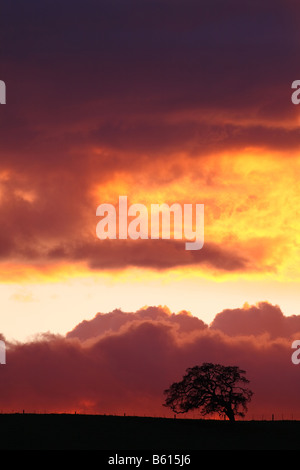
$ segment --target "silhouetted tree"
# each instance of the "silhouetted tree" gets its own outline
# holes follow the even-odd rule
[[[224,366],[219,364],[205,363],[201,366],[197,366],[187,369],[182,381],[173,383],[170,388],[164,391],[166,397],[164,406],[171,408],[174,413],[185,413],[191,410],[199,408],[202,415],[214,413],[228,417],[231,422],[235,421],[235,416],[239,416],[243,417],[247,411],[247,404],[251,399],[253,392],[245,386],[250,382],[244,375],[245,371],[241,370],[236,366]]]

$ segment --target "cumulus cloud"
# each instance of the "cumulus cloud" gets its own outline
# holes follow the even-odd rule
[[[160,325],[164,324],[169,327],[176,329],[178,335],[184,333],[189,333],[205,329],[208,326],[200,319],[193,316],[187,311],[182,311],[177,314],[171,313],[167,307],[146,307],[134,312],[124,312],[118,309],[106,314],[99,313],[91,320],[82,322],[66,335],[67,338],[77,338],[83,341],[92,338],[96,338],[106,336],[112,333],[119,333],[127,328],[131,325],[136,325],[150,321]]]
[[[94,319],[80,323],[64,337],[53,335],[43,335],[31,342],[8,344],[7,364],[1,368],[2,380],[0,385],[2,410],[53,411],[129,414],[169,415],[167,410],[162,407],[164,390],[174,381],[179,380],[187,368],[203,362],[217,362],[226,365],[236,365],[245,370],[255,394],[249,409],[250,417],[283,413],[287,418],[300,416],[298,369],[291,361],[291,341],[289,335],[268,336],[268,331],[272,331],[273,322],[278,317],[278,308],[271,305],[262,304],[247,310],[247,315],[256,317],[258,308],[265,317],[265,328],[255,335],[251,323],[242,333],[226,334],[221,328],[210,327],[187,312],[172,313],[165,307],[146,307],[135,312],[124,312],[116,310],[106,314],[97,314]],[[237,322],[230,310],[221,313],[222,318],[228,317],[227,324]]]
[[[266,334],[273,338],[291,338],[296,334],[300,335],[300,315],[294,315],[285,317],[279,306],[272,305],[267,302],[261,302],[256,305],[249,305],[245,304],[243,308],[233,309],[226,309],[216,315],[211,325],[211,328],[223,331],[226,335],[233,336],[252,335],[257,336]]]

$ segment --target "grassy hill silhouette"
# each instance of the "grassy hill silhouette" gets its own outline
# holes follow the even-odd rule
[[[138,450],[160,451],[166,449],[170,451],[223,450],[237,449],[242,450],[293,450],[300,449],[300,421],[238,421],[233,425],[228,421],[214,420],[180,419],[163,418],[66,414],[23,414],[0,414],[0,450],[109,450],[113,451]]]

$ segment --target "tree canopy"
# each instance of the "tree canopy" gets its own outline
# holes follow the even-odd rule
[[[236,366],[225,366],[218,364],[208,363],[204,363],[200,366],[195,366],[186,370],[186,373],[181,381],[173,383],[170,388],[164,391],[166,397],[164,406],[171,408],[176,413],[185,413],[191,410],[199,408],[202,415],[217,413],[221,416],[227,416],[230,421],[234,421],[236,416],[244,417],[247,410],[247,405],[250,401],[253,393],[246,385],[250,382],[245,376],[245,371]]]

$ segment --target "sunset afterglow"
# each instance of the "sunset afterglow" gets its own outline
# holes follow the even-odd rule
[[[162,390],[187,367],[205,361],[241,362],[256,388],[251,413],[285,413],[300,418],[298,369],[291,361],[291,340],[300,338],[300,208],[299,204],[300,154],[300,109],[291,100],[293,80],[299,79],[298,53],[299,9],[292,1],[248,5],[245,9],[238,1],[218,2],[218,9],[202,1],[122,2],[75,2],[71,10],[63,0],[58,13],[52,4],[30,0],[16,9],[8,2],[2,7],[4,16],[12,19],[4,27],[0,78],[5,80],[7,97],[0,114],[0,334],[7,344],[7,363],[3,368],[2,410],[35,409],[69,412],[159,414],[167,412],[162,409]],[[98,207],[106,203],[118,208],[120,196],[129,204],[142,204],[149,212],[153,204],[204,205],[204,245],[199,249],[186,249],[187,237],[153,238],[150,234],[137,240],[130,236],[100,239]],[[282,379],[270,399],[271,383],[277,373]],[[30,374],[26,375],[26,365],[30,364]],[[106,382],[99,380],[99,370]]]

